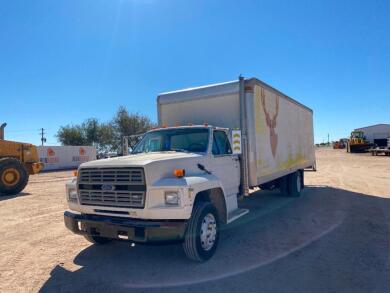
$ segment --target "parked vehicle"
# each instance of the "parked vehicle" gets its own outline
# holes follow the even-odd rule
[[[333,142],[333,149],[344,149],[346,145],[344,139],[341,139],[338,141]]]
[[[278,188],[288,196],[299,196],[304,185],[304,168],[315,166],[312,113],[310,109],[255,78],[247,79],[241,78],[236,81],[160,94],[157,99],[159,128],[146,133],[128,156],[88,162],[81,165],[78,170],[78,176],[66,185],[67,198],[71,211],[66,211],[64,215],[66,226],[75,233],[83,235],[93,243],[104,244],[114,239],[142,242],[178,241],[183,243],[184,251],[189,258],[196,261],[205,261],[214,254],[219,240],[220,226],[231,223],[247,213],[247,209],[240,208],[238,199],[249,195],[249,188],[259,186],[264,189]]]
[[[38,152],[36,146],[26,143],[4,140],[4,129],[7,123],[3,123],[0,127],[0,195],[14,195],[19,193],[24,189],[27,184],[29,179],[29,175],[38,173],[43,169],[43,164],[39,162]]]
[[[356,131],[352,131],[347,145],[347,152],[352,153],[367,152],[374,144],[367,141],[365,137],[363,132],[355,130]]]

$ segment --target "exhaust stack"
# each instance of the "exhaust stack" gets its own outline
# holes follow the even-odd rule
[[[3,140],[4,140],[4,129],[7,125],[7,123],[3,123],[0,127],[0,139]]]

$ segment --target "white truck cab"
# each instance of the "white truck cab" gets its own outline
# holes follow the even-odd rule
[[[147,132],[129,156],[88,162],[80,166],[77,177],[66,185],[70,209],[81,214],[65,212],[65,225],[74,232],[85,235],[87,239],[97,243],[106,242],[110,239],[125,239],[142,242],[161,241],[183,241],[187,229],[192,228],[194,234],[187,233],[186,250],[192,259],[205,260],[213,254],[218,238],[218,222],[227,223],[248,211],[238,209],[237,203],[240,181],[240,169],[238,155],[233,154],[227,129],[201,125],[193,126],[161,128]],[[189,219],[196,214],[196,222],[189,227]],[[194,236],[200,228],[199,240]]]
[[[161,127],[146,133],[128,156],[93,161],[82,164],[78,170],[78,175],[65,185],[70,211],[64,212],[65,226],[75,233],[83,235],[90,241],[97,244],[104,244],[114,240],[124,240],[136,242],[182,242],[185,253],[191,259],[197,261],[205,261],[213,255],[217,247],[219,237],[220,225],[227,224],[246,214],[249,210],[238,208],[238,197],[248,195],[247,188],[257,186],[268,188],[278,187],[286,194],[298,196],[303,186],[303,168],[315,165],[312,137],[307,139],[305,135],[312,135],[312,124],[307,127],[290,127],[289,131],[307,131],[304,135],[299,134],[299,138],[305,140],[295,148],[294,144],[297,140],[293,138],[289,143],[287,161],[283,161],[286,148],[273,149],[275,141],[271,143],[275,130],[259,132],[252,131],[247,123],[241,124],[242,133],[229,123],[223,123],[223,118],[212,119],[217,111],[222,115],[226,112],[222,104],[220,109],[208,109],[207,100],[215,105],[213,99],[226,97],[228,107],[232,95],[238,99],[233,104],[238,107],[237,111],[238,121],[243,120],[243,115],[253,120],[256,115],[245,105],[255,100],[249,86],[256,87],[252,80],[241,79],[235,83],[210,86],[212,93],[205,92],[205,88],[187,90],[182,100],[183,91],[178,92],[180,97],[171,98],[177,93],[169,93],[165,104],[159,95],[159,118],[171,120],[175,123],[180,123],[191,110],[196,111],[194,100],[204,105],[200,118],[218,121],[219,125],[200,124],[175,127]],[[260,153],[262,160],[256,160],[253,151],[257,149]],[[222,95],[215,95],[216,88],[222,91]],[[298,121],[305,121],[306,117],[297,117]],[[180,114],[174,106],[179,103]],[[266,106],[263,93],[263,102],[259,105]],[[282,152],[276,161],[277,151]],[[300,151],[298,155],[294,155],[295,149]],[[206,118],[208,110],[212,115]],[[262,149],[264,143],[269,149]],[[250,96],[245,95],[244,87]],[[279,132],[281,142],[283,133]],[[266,124],[266,117],[261,117]],[[308,141],[310,146],[304,146]]]

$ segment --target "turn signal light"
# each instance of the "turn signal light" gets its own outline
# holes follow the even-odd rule
[[[185,175],[185,170],[183,169],[175,169],[173,173],[174,176],[180,178],[184,177]]]
[[[75,169],[72,173],[74,177],[77,177],[78,175],[78,171],[76,170]]]

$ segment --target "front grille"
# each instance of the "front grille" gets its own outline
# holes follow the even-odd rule
[[[80,204],[87,205],[114,207],[128,208],[135,207],[144,207],[145,192],[118,191],[118,192],[112,191],[114,192],[101,191],[79,190]]]
[[[110,183],[125,184],[144,185],[145,181],[143,171],[143,169],[139,168],[92,168],[86,168],[80,170],[79,183]]]
[[[127,168],[82,168],[79,172],[78,182],[79,200],[82,205],[87,205],[111,207],[132,208],[143,208],[145,203],[146,186],[144,172],[142,168]]]

